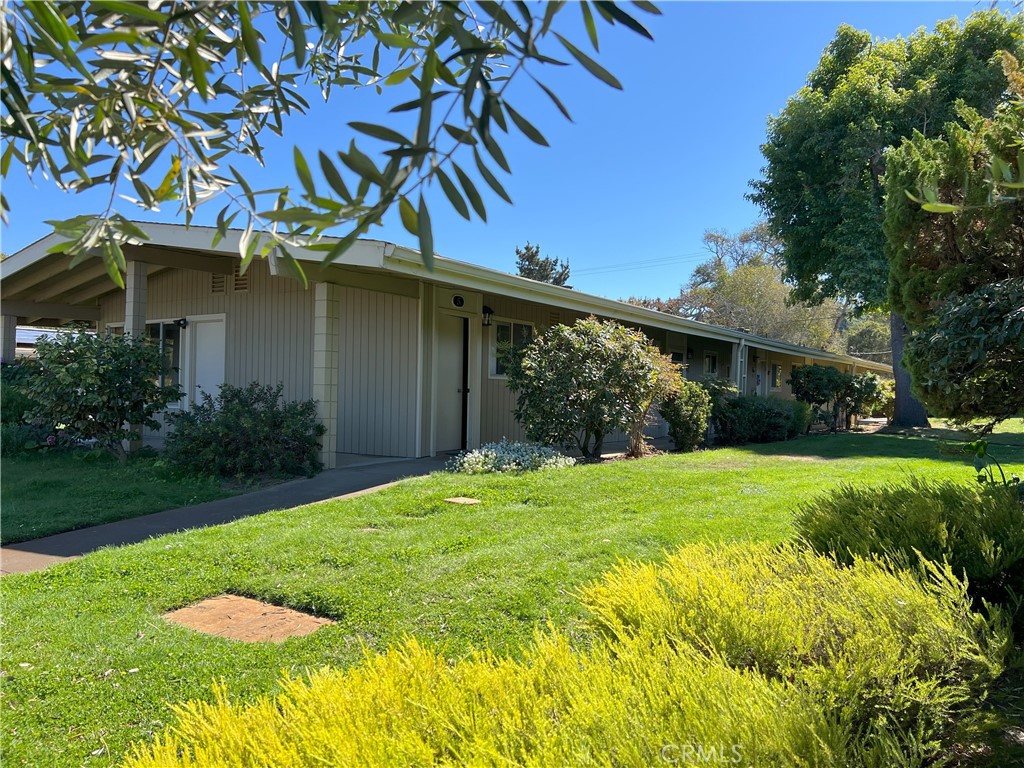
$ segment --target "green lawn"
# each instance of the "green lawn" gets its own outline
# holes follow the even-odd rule
[[[665,549],[696,540],[756,539],[781,540],[791,535],[791,512],[801,502],[842,481],[884,483],[914,473],[935,478],[973,479],[968,461],[939,455],[934,441],[895,435],[843,435],[806,438],[785,443],[570,468],[514,477],[433,475],[362,497],[266,514],[219,527],[166,536],[131,547],[107,550],[39,573],[2,579],[3,753],[6,765],[101,765],[117,759],[131,743],[172,722],[169,703],[211,696],[211,682],[221,679],[240,700],[273,689],[282,669],[297,673],[327,664],[346,665],[411,635],[456,657],[475,645],[514,655],[537,627],[551,621],[584,645],[589,637],[576,591],[623,558],[660,559]],[[161,613],[225,591],[251,596],[325,615],[338,622],[309,636],[279,644],[244,644],[205,636],[163,622]],[[1015,471],[1024,471],[1024,448],[1008,447],[1005,453]],[[442,500],[459,494],[483,500],[478,506],[455,506]]]
[[[7,544],[221,498],[230,495],[216,479],[183,477],[151,458],[136,458],[123,465],[111,456],[83,452],[52,452],[5,457],[2,462],[2,482],[0,486],[0,542]]]

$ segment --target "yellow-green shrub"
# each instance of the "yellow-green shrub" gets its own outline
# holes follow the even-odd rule
[[[1012,640],[1005,622],[998,613],[993,624],[973,612],[963,584],[947,569],[923,565],[930,570],[916,574],[873,560],[854,559],[849,567],[797,547],[691,545],[668,557],[664,564],[624,564],[584,592],[584,599],[613,643],[625,639],[670,640],[741,670],[755,670],[771,679],[790,681],[816,701],[830,721],[847,731],[861,755],[895,738],[903,755],[900,764],[936,755],[959,714],[969,709],[999,672]]]
[[[575,652],[558,633],[538,638],[521,663],[482,653],[454,664],[413,642],[347,671],[323,670],[305,680],[285,679],[282,693],[248,706],[231,705],[222,689],[213,703],[191,703],[179,709],[177,726],[141,749],[127,761],[131,768],[170,766],[387,766],[575,766],[604,765],[645,766],[661,764],[663,754],[679,763],[684,749],[701,750],[708,762],[747,765],[855,765],[844,731],[829,723],[811,697],[782,681],[768,679],[754,671],[735,670],[682,646],[636,639],[598,645],[586,653]]]

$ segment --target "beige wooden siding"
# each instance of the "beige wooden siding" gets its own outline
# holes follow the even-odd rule
[[[255,261],[248,270],[248,290],[235,291],[233,277],[227,276],[223,291],[216,294],[211,274],[197,271],[166,269],[153,274],[148,281],[147,319],[153,321],[200,315],[225,314],[225,382],[241,387],[255,380],[268,385],[284,384],[283,395],[288,400],[310,398],[312,389],[313,294],[292,278],[271,276],[266,262]],[[124,293],[117,292],[104,298],[101,305],[101,324],[124,322]]]
[[[338,452],[386,456],[417,456],[419,304],[417,299],[355,288],[342,287],[341,294],[338,441]]]

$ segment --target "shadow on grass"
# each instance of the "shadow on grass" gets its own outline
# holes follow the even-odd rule
[[[761,456],[813,456],[828,460],[880,458],[928,459],[957,464],[963,464],[966,470],[972,470],[972,460],[969,455],[952,453],[942,447],[950,442],[963,442],[962,436],[948,440],[913,434],[875,433],[848,433],[804,436],[789,441],[757,445],[745,445],[744,449]],[[1024,445],[1003,444],[992,441],[993,454],[1004,466],[1024,464]],[[960,434],[947,430],[934,430],[955,436]],[[1013,439],[1019,436],[1007,435]]]

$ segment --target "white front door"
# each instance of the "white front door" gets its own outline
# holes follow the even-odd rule
[[[441,313],[437,314],[437,333],[435,415],[435,452],[455,451],[465,447],[466,432],[465,427],[467,396],[466,366],[467,338],[467,318]]]
[[[216,398],[219,386],[225,381],[225,324],[223,316],[215,318],[189,319],[186,331],[188,342],[188,367],[186,371],[185,389],[190,404],[201,400],[203,392]]]

